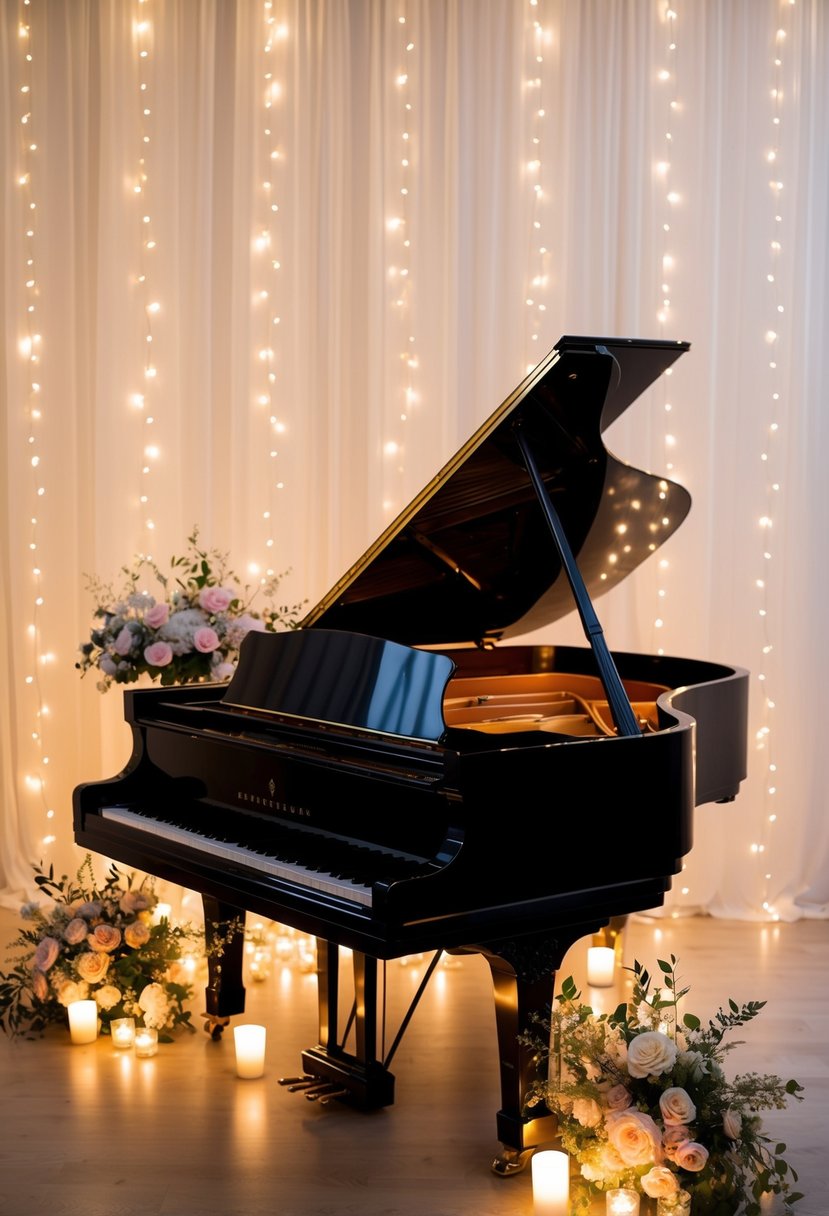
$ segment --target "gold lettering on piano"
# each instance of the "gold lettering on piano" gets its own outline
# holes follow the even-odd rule
[[[246,791],[237,790],[237,801],[254,806],[259,806],[282,813],[305,818],[311,818],[311,809],[300,805],[293,804],[277,798],[270,798]]]

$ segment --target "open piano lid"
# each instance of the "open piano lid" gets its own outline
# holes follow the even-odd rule
[[[573,595],[515,438],[518,423],[524,431],[577,561],[591,600],[613,588],[671,536],[689,511],[691,498],[683,487],[622,463],[605,449],[601,433],[689,347],[687,342],[565,336],[304,619],[301,626],[357,632],[414,646],[480,645],[527,633],[569,613],[574,607]]]

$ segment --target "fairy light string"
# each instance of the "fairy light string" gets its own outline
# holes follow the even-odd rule
[[[766,381],[764,421],[759,454],[765,504],[757,521],[759,540],[758,572],[753,582],[758,601],[760,653],[757,662],[757,681],[759,696],[759,724],[754,737],[756,752],[764,773],[761,821],[749,846],[756,861],[762,910],[772,921],[780,918],[772,900],[773,866],[773,839],[779,827],[778,810],[780,803],[781,773],[775,753],[773,729],[775,705],[773,643],[769,614],[773,574],[774,522],[779,510],[781,483],[777,469],[785,408],[781,368],[785,355],[781,330],[785,309],[781,273],[784,254],[783,175],[781,144],[784,110],[783,58],[790,28],[790,14],[795,0],[781,0],[771,48],[768,129],[763,155],[768,172],[769,227],[764,268],[764,296],[765,318],[762,339],[765,351]]]
[[[527,0],[525,31],[525,53],[524,90],[527,149],[523,169],[523,179],[529,192],[529,225],[527,255],[527,285],[525,295],[526,319],[526,372],[532,371],[546,352],[544,341],[546,314],[550,293],[550,254],[545,235],[545,195],[542,183],[544,140],[547,112],[544,101],[545,52],[551,41],[550,30],[546,28],[542,0]]]
[[[26,462],[30,470],[28,541],[31,581],[29,620],[26,629],[28,646],[23,678],[32,715],[29,757],[24,763],[23,794],[36,801],[41,809],[37,836],[46,861],[56,840],[47,776],[50,760],[45,737],[50,716],[43,689],[43,670],[56,659],[44,644],[42,619],[46,593],[46,580],[40,548],[41,515],[47,493],[47,470],[42,450],[42,436],[45,419],[41,367],[45,349],[38,319],[40,287],[37,265],[37,226],[38,208],[35,195],[38,170],[38,146],[35,120],[33,11],[32,0],[21,0],[17,16],[18,164],[16,175],[19,201],[18,212],[21,226],[22,280],[19,352],[26,368],[21,378],[21,404],[25,419]]]
[[[279,407],[278,378],[279,328],[281,323],[279,290],[283,256],[280,223],[281,190],[286,156],[277,129],[279,109],[284,103],[283,62],[281,57],[289,37],[289,26],[277,11],[273,0],[263,0],[261,12],[258,94],[258,118],[259,129],[254,189],[254,226],[251,243],[252,274],[253,392],[253,409],[267,430],[265,446],[269,467],[266,479],[267,495],[262,511],[264,542],[269,558],[275,545],[274,531],[278,517],[278,501],[286,487],[279,452],[287,436],[288,424]],[[263,583],[278,573],[269,562],[264,572],[258,561],[248,560],[248,573]]]
[[[412,68],[416,46],[409,23],[407,5],[402,3],[395,8],[396,16],[390,30],[392,53],[390,60],[396,104],[393,110],[394,128],[391,161],[393,171],[389,176],[394,196],[387,205],[385,251],[387,304],[390,320],[391,340],[397,347],[398,371],[392,373],[394,395],[400,409],[395,420],[388,422],[383,447],[385,466],[383,501],[383,512],[388,518],[399,508],[397,489],[405,472],[405,431],[420,401],[417,380],[419,361],[413,315],[411,192],[414,175],[415,142],[414,137],[415,118],[413,97]]]

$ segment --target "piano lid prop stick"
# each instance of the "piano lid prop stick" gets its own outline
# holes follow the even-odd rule
[[[641,730],[609,650],[601,627],[559,517],[544,483],[533,453],[524,436],[522,427],[519,422],[514,428],[514,433],[540,505],[544,514],[566,575],[571,587],[586,636],[594,653],[601,682],[606,693],[613,720],[620,735],[641,736]]]

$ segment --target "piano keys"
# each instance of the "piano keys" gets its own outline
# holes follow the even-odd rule
[[[660,905],[692,844],[694,805],[734,799],[746,771],[747,672],[705,660],[609,651],[592,602],[629,574],[679,526],[691,503],[684,488],[621,463],[605,448],[601,432],[688,348],[680,342],[565,337],[293,632],[248,634],[231,683],[129,691],[123,695],[135,749],[122,774],[75,790],[76,842],[202,894],[208,931],[236,925],[220,967],[211,964],[206,1001],[213,1034],[244,1009],[241,927],[246,910],[291,925],[318,938],[319,1041],[301,1057],[307,1093],[368,1108],[393,1104],[392,1053],[377,1057],[377,962],[423,951],[480,952],[492,968],[501,1077],[495,1172],[508,1177],[554,1130],[552,1115],[523,1109],[536,1064],[519,1038],[552,1000],[556,972],[569,946],[615,919]],[[575,607],[585,628],[586,647],[512,643]],[[339,947],[352,949],[355,987],[352,1052],[338,1024]]]

